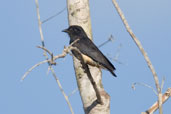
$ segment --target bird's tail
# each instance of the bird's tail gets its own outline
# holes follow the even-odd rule
[[[115,71],[110,70],[112,71],[110,71],[113,76],[117,77],[117,75],[113,72]]]

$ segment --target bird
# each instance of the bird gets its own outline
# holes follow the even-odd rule
[[[64,32],[68,34],[70,38],[70,40],[69,44],[73,43],[73,45],[72,46],[77,48],[81,54],[83,59],[86,64],[100,68],[106,69],[111,72],[112,75],[116,77],[117,77],[115,73],[113,72],[117,69],[114,66],[107,58],[98,48],[89,38],[84,30],[81,26],[77,25],[72,25],[70,26],[69,27],[69,28],[63,30],[62,32]],[[74,50],[72,50],[73,55],[78,59],[79,59],[78,54],[78,52]],[[77,42],[74,42],[75,41]]]

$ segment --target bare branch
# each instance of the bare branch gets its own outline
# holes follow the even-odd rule
[[[62,53],[62,54],[57,55],[53,57],[53,61],[52,59],[45,60],[36,64],[29,69],[22,77],[21,80],[23,81],[26,77],[33,69],[42,64],[50,62],[48,63],[54,63],[55,60],[59,58],[63,58],[69,53],[71,49],[76,49],[71,46],[79,40],[76,40],[72,43],[67,47],[65,47]],[[44,50],[46,51],[44,52],[48,51],[49,54],[52,54],[49,50],[44,47],[40,47]],[[54,64],[49,64],[52,65]]]
[[[115,1],[117,0],[112,0],[115,7],[121,19],[125,26],[127,31],[130,35],[134,41],[144,57],[148,66],[150,69],[153,75],[153,79],[154,77],[156,87],[158,94],[159,110],[160,114],[161,114],[163,113],[162,108],[162,97],[161,99],[162,94],[161,89],[160,87],[158,78],[157,73],[156,73],[154,68],[148,56],[140,42],[132,31],[126,19],[119,6],[117,2]]]
[[[45,47],[37,46],[37,47],[42,49],[46,52],[51,56],[51,62],[50,60],[49,65],[56,65],[56,61],[55,63],[54,61],[53,57],[54,59],[53,53],[52,53],[47,49]],[[46,58],[48,59],[48,56],[46,54],[47,57]]]
[[[36,64],[32,67],[22,76],[21,81],[23,81],[30,72],[35,68],[40,65],[48,62],[48,60],[45,60]]]
[[[85,72],[86,72],[89,79],[95,91],[97,99],[97,102],[101,104],[102,106],[104,104],[102,100],[101,96],[96,83],[93,78],[90,72],[89,68],[87,64],[83,64],[85,65]]]

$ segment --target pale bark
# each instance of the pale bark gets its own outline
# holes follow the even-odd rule
[[[79,60],[74,57],[73,58],[75,71],[77,82],[77,83],[82,101],[85,113],[86,114],[109,114],[110,112],[110,97],[104,90],[103,86],[101,82],[101,70],[95,67],[93,67],[89,66],[91,74],[93,78],[97,85],[97,87],[100,93],[103,103],[103,105],[97,103],[97,99],[95,91],[87,75],[82,68],[82,65],[81,65]],[[78,25],[82,26],[89,37],[91,40],[92,38],[91,25],[89,9],[89,1],[87,0],[69,0],[67,1],[68,15],[69,25]]]

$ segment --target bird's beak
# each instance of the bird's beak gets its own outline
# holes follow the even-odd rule
[[[64,32],[68,33],[69,32],[68,29],[65,29],[61,31]]]

